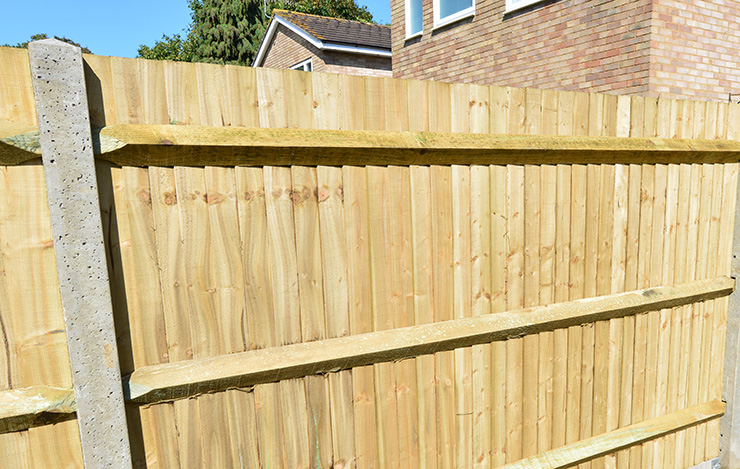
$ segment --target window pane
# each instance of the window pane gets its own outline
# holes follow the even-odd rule
[[[440,0],[440,19],[447,17],[465,9],[472,7],[473,3],[472,4],[473,0]]]
[[[407,15],[409,15],[409,28],[408,35],[412,35],[422,31],[423,26],[422,17],[422,0],[408,0],[408,8]]]

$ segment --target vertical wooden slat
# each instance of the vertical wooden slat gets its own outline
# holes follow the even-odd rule
[[[650,274],[648,278],[649,286],[661,285],[664,266],[664,253],[663,238],[665,222],[666,204],[667,165],[655,165],[654,180],[654,198],[652,218],[651,234],[652,240]],[[661,311],[648,312],[648,341],[646,365],[646,389],[645,401],[647,405],[647,418],[654,418],[660,415],[660,402],[658,398],[659,388],[659,357],[661,352],[659,348],[659,342],[661,326]],[[663,445],[661,441],[644,444],[643,459],[643,467],[652,467],[656,461],[656,455],[662,455],[662,450],[656,446]]]
[[[205,173],[209,219],[213,242],[211,261],[214,267],[213,284],[215,288],[214,302],[219,313],[220,337],[222,353],[233,353],[248,350],[251,341],[243,287],[245,281],[238,207],[238,193],[234,169],[207,167]],[[227,410],[229,420],[220,422],[228,424],[228,432],[232,461],[245,465],[259,463],[257,451],[255,430],[256,420],[253,393],[232,390],[227,390],[220,400]]]
[[[414,292],[412,242],[410,169],[406,167],[389,167],[391,211],[391,243],[393,296],[392,300],[395,319],[395,328],[415,325],[413,296]],[[415,360],[405,360],[395,364],[396,378],[396,397],[398,421],[400,465],[410,467],[419,466],[418,425],[418,392]]]
[[[597,296],[598,292],[599,233],[599,220],[601,196],[601,165],[587,165],[586,172],[586,201],[584,267],[583,293],[585,298]],[[592,436],[594,428],[594,406],[596,360],[596,325],[583,326],[583,343],[581,390],[581,424],[580,435],[581,439]],[[584,463],[581,467],[591,467],[590,463]],[[588,128],[592,128],[591,122]],[[588,112],[593,113],[593,109]]]
[[[510,252],[508,229],[508,195],[509,187],[507,179],[507,166],[490,166],[491,188],[490,192],[491,202],[491,313],[499,313],[505,311],[507,307],[507,259]],[[513,348],[507,342],[502,341],[492,344],[491,398],[492,402],[492,464],[497,467],[507,463],[507,450],[509,446],[508,425],[512,416],[508,407],[507,384],[507,349]]]
[[[494,134],[504,134],[508,133],[509,112],[509,88],[501,87],[491,86],[489,90],[490,94],[490,132]]]
[[[13,388],[37,385],[47,385],[71,388],[72,383],[55,261],[47,196],[42,165],[35,164],[2,168],[0,180],[0,238],[2,249],[5,305],[12,314],[3,314],[4,334],[9,335],[4,353],[8,355],[9,367],[3,371],[8,387]],[[64,448],[53,460],[59,464],[82,466],[82,458],[77,421],[44,430],[32,429],[28,431],[2,435],[3,455],[8,454],[8,465],[14,460],[25,464],[35,460],[32,455],[37,453],[42,467],[47,455],[54,455],[53,447]]]
[[[367,182],[364,168],[356,167],[343,167],[343,174],[345,205],[345,217],[348,269],[350,334],[358,334],[372,331],[372,294],[368,280],[370,276],[369,227],[367,193]],[[376,427],[376,404],[373,366],[354,368],[352,374],[353,381],[355,432],[355,447],[358,467],[378,467],[377,432],[383,430]]]
[[[554,252],[554,302],[564,302],[569,300],[569,295],[571,254],[570,243],[571,234],[572,166],[563,164],[556,167],[555,226],[556,224]],[[552,447],[556,448],[566,444],[568,433],[569,406],[569,395],[571,391],[569,384],[569,365],[570,367],[569,342],[570,328],[554,330],[553,345],[553,405],[552,428]]]
[[[121,267],[125,286],[126,304],[131,335],[133,363],[135,368],[169,362],[157,259],[157,240],[153,218],[151,194],[147,169],[127,167],[112,170],[120,255],[122,260]],[[171,404],[139,409],[147,459],[151,459],[155,464],[165,467],[179,464],[176,435],[168,429],[175,426],[175,416]]]
[[[453,259],[452,194],[451,167],[432,166],[431,170],[432,234],[432,247],[434,255],[434,276],[433,280],[435,321],[452,320],[454,299],[451,288],[454,284],[452,263]],[[454,351],[435,354],[437,387],[436,391],[437,405],[437,440],[438,464],[448,467],[454,466],[456,450],[455,415],[455,362]]]
[[[524,279],[524,308],[539,305],[540,273],[539,257],[540,253],[540,218],[541,214],[540,199],[540,166],[526,165],[524,169]],[[523,444],[522,457],[538,454],[537,437],[538,422],[540,417],[538,405],[538,380],[540,337],[536,335],[528,335],[523,338],[523,354],[522,409],[523,421],[522,440]]]
[[[278,128],[283,128],[289,126],[287,115],[285,94],[286,90],[283,81],[283,70],[264,68],[256,68],[259,121],[261,127]]]
[[[389,167],[391,198],[391,236],[392,240],[391,255],[393,260],[392,279],[394,290],[392,301],[395,314],[395,327],[406,327],[414,324],[412,262],[410,234],[411,230],[410,207],[410,175],[408,167]],[[417,441],[418,427],[418,404],[415,360],[405,360],[395,365],[396,381],[396,399],[399,439],[399,454],[401,466],[418,467],[419,449]],[[409,107],[407,85],[405,81],[382,78],[386,98],[385,111],[385,130],[394,131],[407,131],[409,127]]]
[[[169,124],[166,98],[165,77],[165,69],[163,61],[153,60],[137,61],[141,93],[144,118],[143,122],[147,124]]]
[[[701,378],[702,387],[700,396],[706,401],[712,396],[713,392],[719,395],[721,386],[718,382],[721,376],[724,341],[714,339],[718,337],[723,337],[726,325],[721,309],[722,305],[720,300],[706,301],[704,336],[704,348],[702,352],[704,371]],[[711,215],[709,252],[719,254],[725,252],[729,256],[729,249],[722,248],[720,241],[722,231],[720,222],[723,214],[723,203],[732,204],[733,194],[723,195],[725,189],[731,189],[730,177],[724,181],[725,164],[713,164],[714,176],[713,175],[714,186]],[[718,426],[707,424],[698,431],[702,432],[705,440],[697,443],[697,449],[703,448],[703,461],[714,458],[718,456]],[[714,260],[709,263],[707,270],[707,276],[713,276],[718,274],[720,261]],[[730,215],[725,211],[726,216]]]
[[[395,327],[395,313],[393,301],[394,291],[393,278],[393,262],[391,250],[392,239],[391,228],[391,205],[388,169],[379,167],[366,167],[368,194],[373,194],[368,199],[369,245],[371,272],[370,280],[372,288],[372,316],[373,330],[391,329]],[[375,386],[377,406],[377,427],[383,430],[378,433],[378,449],[379,465],[398,465],[400,458],[396,393],[395,365],[391,363],[375,364]]]
[[[179,221],[177,192],[173,168],[150,167],[148,171],[151,188],[151,194],[154,228],[157,234],[157,254],[160,283],[162,290],[162,305],[167,341],[167,353],[171,362],[193,358],[190,318],[183,251],[183,243]],[[193,466],[201,461],[201,444],[199,436],[200,420],[197,402],[192,400],[173,401],[177,434],[179,463],[181,467]]]
[[[408,131],[410,123],[409,106],[407,84],[405,80],[401,80],[384,77],[381,79],[384,86],[385,101],[382,107],[385,111],[385,130],[394,131]],[[414,108],[414,113],[416,116],[416,111]]]
[[[668,165],[667,170],[665,220],[663,232],[663,254],[664,266],[661,284],[669,285],[674,283],[675,263],[676,226],[679,174],[677,165]],[[670,363],[673,312],[668,309],[660,311],[660,333],[658,345],[659,358],[658,375],[658,411],[661,416],[668,412],[669,397]],[[671,434],[656,446],[656,454],[654,460],[667,467],[672,467],[675,459],[667,453],[675,449],[675,438]]]
[[[290,128],[297,128],[310,129],[314,128],[313,98],[312,73],[288,69],[283,71],[283,84],[285,88],[285,93],[289,98],[285,100],[286,110],[286,126]]]
[[[319,227],[318,194],[316,168],[293,166],[291,170],[292,184],[291,197],[295,229],[300,317],[302,341],[307,342],[327,338],[324,308],[323,274],[321,245]],[[305,377],[308,420],[309,461],[323,466],[330,465],[333,459],[328,377],[323,374]]]
[[[245,314],[248,334],[247,341],[247,349],[257,349],[278,345],[271,283],[271,267],[269,261],[270,243],[267,225],[266,198],[263,172],[263,168],[235,168],[235,175],[238,198],[239,224],[244,272]],[[264,384],[254,388],[254,402],[256,426],[256,437],[261,465],[272,466],[285,464],[284,422],[280,402],[279,383]]]
[[[470,215],[471,211],[470,204],[470,168],[466,166],[453,166],[451,175],[452,179],[452,206],[453,284],[453,319],[460,319],[472,316],[471,279],[471,253],[470,238],[471,234]],[[456,467],[472,467],[473,414],[472,399],[472,348],[454,350],[455,364],[455,413]]]
[[[429,113],[429,126],[428,130],[432,132],[447,132],[451,131],[451,105],[450,84],[439,82],[429,82],[428,97],[429,101],[428,105]]]
[[[625,256],[624,291],[630,291],[637,289],[637,276],[639,257],[640,214],[641,180],[641,167],[637,165],[630,165],[625,168],[627,172],[628,187],[624,188],[626,195],[624,200],[626,216],[625,237]],[[636,329],[637,317],[624,318],[624,330],[622,348],[622,381],[620,401],[619,427],[628,426],[634,422],[634,390],[639,378],[635,372],[636,366],[635,361],[638,349]],[[630,467],[630,459],[631,453],[629,449],[618,453],[617,460],[617,467]]]
[[[340,75],[338,92],[339,96],[339,101],[342,106],[340,110],[342,119],[340,123],[342,129],[351,130],[364,130],[365,96],[363,77],[354,75]]]
[[[391,228],[391,204],[388,169],[379,167],[367,167],[367,191],[373,196],[368,198],[369,245],[371,269],[372,303],[372,312],[373,330],[383,330],[395,328],[395,312],[394,307],[393,262],[391,250],[392,239]],[[399,465],[400,455],[396,394],[395,365],[391,363],[375,364],[375,386],[377,406],[378,446],[379,466]]]
[[[569,300],[584,298],[585,293],[585,277],[587,201],[587,166],[581,165],[572,166],[571,183],[570,257],[570,267]],[[578,326],[569,327],[568,336],[568,382],[566,443],[571,443],[579,440],[581,433],[581,407],[583,387],[583,340],[585,336],[584,327]]]
[[[59,467],[83,467],[83,462],[79,452],[80,441],[77,421],[68,421],[53,425],[49,425],[32,428],[28,431],[29,438],[28,453],[28,467],[38,468]],[[3,460],[3,464],[10,463]]]
[[[407,80],[407,96],[408,104],[407,108],[413,110],[415,115],[409,118],[409,131],[427,131],[429,128],[429,108],[430,104],[429,91],[429,82],[416,80]]]
[[[139,75],[138,65],[136,60],[117,57],[110,57],[112,89],[113,98],[115,102],[115,107],[116,119],[118,123],[137,124],[141,124],[145,122],[143,109],[144,110],[141,93]]]
[[[651,227],[653,216],[654,194],[654,183],[655,165],[643,165],[641,169],[641,179],[639,234],[639,244],[637,274],[637,288],[645,288],[649,286],[652,251]],[[647,376],[648,322],[649,314],[640,314],[635,319],[635,355],[632,416],[633,423],[648,419],[647,407],[649,399],[647,395]],[[638,446],[632,448],[630,452],[630,467],[643,467],[643,448]]]
[[[415,324],[425,324],[434,322],[434,255],[432,247],[432,215],[430,167],[411,166],[410,170],[411,186],[411,206],[412,230],[413,266]],[[419,466],[431,468],[437,467],[437,423],[435,358],[432,354],[416,358],[418,393],[418,415],[419,421],[418,430]]]
[[[194,64],[196,73],[199,114],[200,118],[199,125],[214,126],[228,126],[232,125],[232,119],[230,114],[229,95],[229,90],[227,86],[225,70],[223,65],[200,63]]]
[[[227,88],[229,91],[229,114],[231,118],[232,125],[246,127],[259,127],[258,99],[256,73],[254,68],[226,65],[224,71],[226,78]]]
[[[277,341],[281,345],[301,342],[301,322],[295,230],[291,192],[292,186],[290,168],[265,167],[264,171],[268,233],[270,239],[269,248],[269,261],[271,265],[271,277]],[[286,431],[284,432],[287,464],[291,467],[305,466],[310,463],[309,444],[307,440],[308,420],[305,382],[299,378],[280,382],[280,392]]]
[[[540,229],[539,270],[540,270],[539,301],[541,305],[554,303],[554,291],[556,235],[557,199],[557,175],[556,166],[552,165],[541,165]],[[554,351],[554,340],[555,332],[545,332],[540,334],[539,340],[540,344],[538,370],[538,452],[546,451],[553,448],[554,402],[554,384],[553,377],[555,356]]]
[[[492,260],[491,251],[492,230],[491,191],[490,168],[486,166],[472,166],[470,179],[471,191],[470,221],[471,231],[471,272],[472,316],[479,316],[491,313],[492,286],[491,279]],[[491,371],[492,345],[473,346],[472,367],[473,431],[472,451],[473,463],[474,467],[490,467],[492,463],[492,446],[493,442],[492,427],[492,398],[495,393],[491,386]]]
[[[170,124],[191,125],[198,125],[200,122],[200,110],[198,96],[196,68],[191,65],[181,62],[165,62],[165,84],[168,112],[168,120]],[[110,126],[108,119],[108,113],[106,113],[106,120]]]
[[[348,291],[348,274],[345,224],[344,219],[344,192],[341,168],[319,166],[317,170],[318,192],[322,258],[323,262],[325,307],[325,318],[328,337],[341,337],[350,334]],[[329,375],[329,386],[331,402],[331,426],[333,461],[334,465],[346,465],[355,459],[355,438],[352,379],[352,370],[346,370]]]
[[[471,166],[470,171],[470,251],[469,255],[471,266],[471,315],[490,314],[491,291],[490,260],[491,239],[490,222],[490,169],[486,166]],[[471,450],[472,464],[487,468],[491,463],[491,394],[490,389],[491,346],[482,346],[472,347],[471,391],[472,395],[472,439]],[[488,133],[490,129],[490,92],[488,87],[471,85],[469,89],[470,129],[471,133]]]
[[[524,285],[523,281],[524,269],[524,187],[525,181],[524,166],[510,165],[507,169],[507,215],[507,265],[506,306],[508,310],[518,309],[524,307]],[[522,398],[523,380],[522,363],[524,352],[522,338],[506,341],[506,463],[518,461],[522,458],[523,420]]]
[[[691,402],[698,402],[699,368],[699,363],[701,346],[702,326],[699,316],[703,304],[695,304],[687,307],[684,316],[684,323],[685,349],[682,353],[682,361],[686,360],[686,364],[682,366],[681,374],[685,376],[683,385],[685,397],[678,396],[684,407],[689,407]],[[700,198],[712,195],[706,193],[710,188],[702,182],[703,165],[692,165],[691,170],[690,199],[687,246],[684,263],[687,281],[697,278],[697,252],[701,247],[696,241],[702,237],[700,222]],[[694,465],[696,426],[678,434],[677,445],[685,445],[682,459],[678,459],[679,466],[683,460],[683,465]]]
[[[619,428],[622,414],[621,404],[630,398],[631,384],[631,368],[625,369],[623,365],[626,351],[624,346],[631,347],[633,338],[627,343],[627,321],[625,317],[609,320],[608,376],[607,388],[606,432]],[[625,165],[615,165],[613,183],[612,196],[613,230],[611,276],[611,293],[625,292],[626,260],[628,220],[628,200],[629,168]],[[615,467],[617,463],[616,455],[606,456],[605,464],[609,467]],[[627,396],[623,395],[623,391],[627,391]],[[608,185],[612,181],[606,181]]]
[[[312,85],[313,107],[313,128],[318,129],[330,129],[337,130],[341,128],[342,117],[341,112],[343,107],[340,102],[339,90],[339,76],[334,74],[313,74],[311,81]]]
[[[689,357],[687,353],[691,346],[688,342],[689,334],[689,325],[687,319],[688,306],[684,306],[673,311],[671,344],[670,365],[668,393],[668,411],[671,412],[686,408],[686,383]],[[682,283],[687,281],[686,262],[685,257],[688,253],[691,190],[692,184],[691,175],[691,165],[681,164],[679,168],[678,203],[676,224],[675,263],[674,283]],[[667,443],[672,447],[666,447],[666,462],[672,461],[672,466],[679,467],[683,464],[685,437],[685,432],[678,432],[672,440]]]
[[[687,210],[685,250],[677,251],[677,260],[683,264],[677,272],[677,276],[683,275],[687,282],[696,279],[696,258],[698,250],[699,214],[700,200],[702,183],[701,179],[702,165],[692,163],[686,170],[689,174],[690,184],[682,189],[688,193]],[[697,330],[694,317],[696,305],[688,305],[683,308],[682,319],[681,355],[679,377],[679,395],[678,404],[679,408],[688,408],[692,397],[691,389],[694,385],[691,379],[692,375],[696,378],[698,370],[692,370],[692,351],[694,344],[692,340]],[[677,434],[676,443],[677,465],[692,465],[688,460],[693,460],[693,444],[696,428],[692,427]],[[685,257],[678,256],[679,252],[683,252]]]
[[[660,280],[660,285],[669,285],[673,283],[665,280],[673,278],[675,254],[675,231],[678,173],[678,168],[674,165],[667,165],[667,180],[665,192],[665,211],[662,236],[664,240],[662,248],[663,270]],[[668,410],[668,392],[669,364],[671,349],[672,314],[670,310],[661,310],[659,314],[658,351],[656,401],[657,415],[664,415]],[[662,101],[658,103],[658,136],[668,138],[680,138],[685,135],[690,135],[692,110],[697,102]],[[656,440],[653,445],[654,449],[653,462],[664,467],[671,467],[672,463],[669,453],[675,445],[674,435],[667,435],[666,437]]]
[[[215,356],[221,353],[221,333],[213,296],[209,294],[214,282],[214,273],[211,256],[211,228],[209,219],[205,170],[201,168],[175,168],[176,192],[181,195],[178,206],[183,242],[183,254],[185,261],[185,277],[188,287],[188,303],[190,314],[191,334],[194,358]],[[216,461],[220,464],[228,464],[232,462],[227,430],[221,423],[228,422],[228,412],[225,401],[214,395],[198,398],[198,412],[200,416],[200,424],[202,457],[207,460]]]
[[[609,390],[610,384],[618,389],[620,388],[619,375],[611,376],[609,367],[610,343],[621,341],[621,332],[615,326],[612,331],[615,337],[611,337],[612,329],[609,321],[601,321],[594,324],[594,355],[592,435],[599,435],[606,432],[609,407]],[[599,211],[598,220],[592,220],[598,224],[598,257],[597,261],[596,294],[601,295],[610,293],[614,279],[612,265],[615,217],[614,213],[615,165],[602,165],[599,169],[600,174],[599,191]],[[592,462],[592,467],[604,467],[606,459],[598,459]]]
[[[710,253],[717,252],[712,249],[713,240],[712,219],[714,215],[718,189],[721,192],[721,186],[716,183],[714,165],[706,163],[703,167],[702,182],[702,195],[700,210],[699,251],[697,257],[697,278],[707,278],[711,272]],[[711,352],[711,324],[712,302],[704,302],[697,305],[698,313],[696,326],[697,330],[697,336],[695,356],[692,362],[692,367],[696,367],[698,371],[698,378],[694,396],[697,402],[708,397],[708,382],[709,378],[708,357]],[[705,460],[706,425],[697,426],[694,443],[694,455],[692,464],[697,464]]]
[[[27,50],[3,47],[0,51],[0,61],[3,65],[0,71],[0,119],[30,125],[37,125],[36,109],[31,80],[29,58]]]

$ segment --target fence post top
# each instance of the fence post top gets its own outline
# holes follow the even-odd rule
[[[81,50],[81,48],[79,47],[54,38],[50,38],[29,42],[28,45],[29,49],[41,46],[46,46],[65,47],[70,48],[77,49]]]

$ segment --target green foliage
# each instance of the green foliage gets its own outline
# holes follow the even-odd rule
[[[138,57],[155,60],[167,60],[193,62],[194,52],[195,45],[190,34],[183,40],[179,34],[170,36],[163,35],[161,40],[156,42],[152,48],[145,45],[141,45],[138,50]]]
[[[38,34],[32,35],[29,40],[15,45],[7,44],[2,45],[2,47],[11,47],[22,48],[27,49],[29,42],[37,41],[38,40],[49,39],[48,34]],[[54,36],[54,39],[76,46],[81,48],[83,53],[92,54],[92,52],[86,47],[81,46],[80,44],[72,40],[65,37]]]
[[[271,4],[272,9],[281,9],[316,15],[359,21],[367,23],[373,23],[373,19],[372,14],[368,11],[366,6],[360,6],[356,4],[354,0],[299,0],[295,1],[285,0],[279,0]]]
[[[141,45],[138,51],[138,57],[150,59],[249,65],[253,62],[270,20],[264,14],[262,0],[189,0],[192,22],[187,30],[185,40],[178,34],[171,36],[165,36],[152,47]],[[281,9],[305,13],[372,23],[372,15],[367,9],[356,4],[354,0],[279,0],[268,2],[268,10]]]
[[[264,35],[266,22],[260,1],[229,0],[191,0],[190,5],[193,10],[191,32],[196,44],[194,58],[198,61],[216,63],[250,64],[256,55],[259,45],[259,40]]]

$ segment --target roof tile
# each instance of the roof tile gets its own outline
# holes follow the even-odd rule
[[[390,27],[347,20],[282,10],[274,10],[273,14],[295,25],[321,41],[337,44],[384,49],[391,50],[391,32]]]

